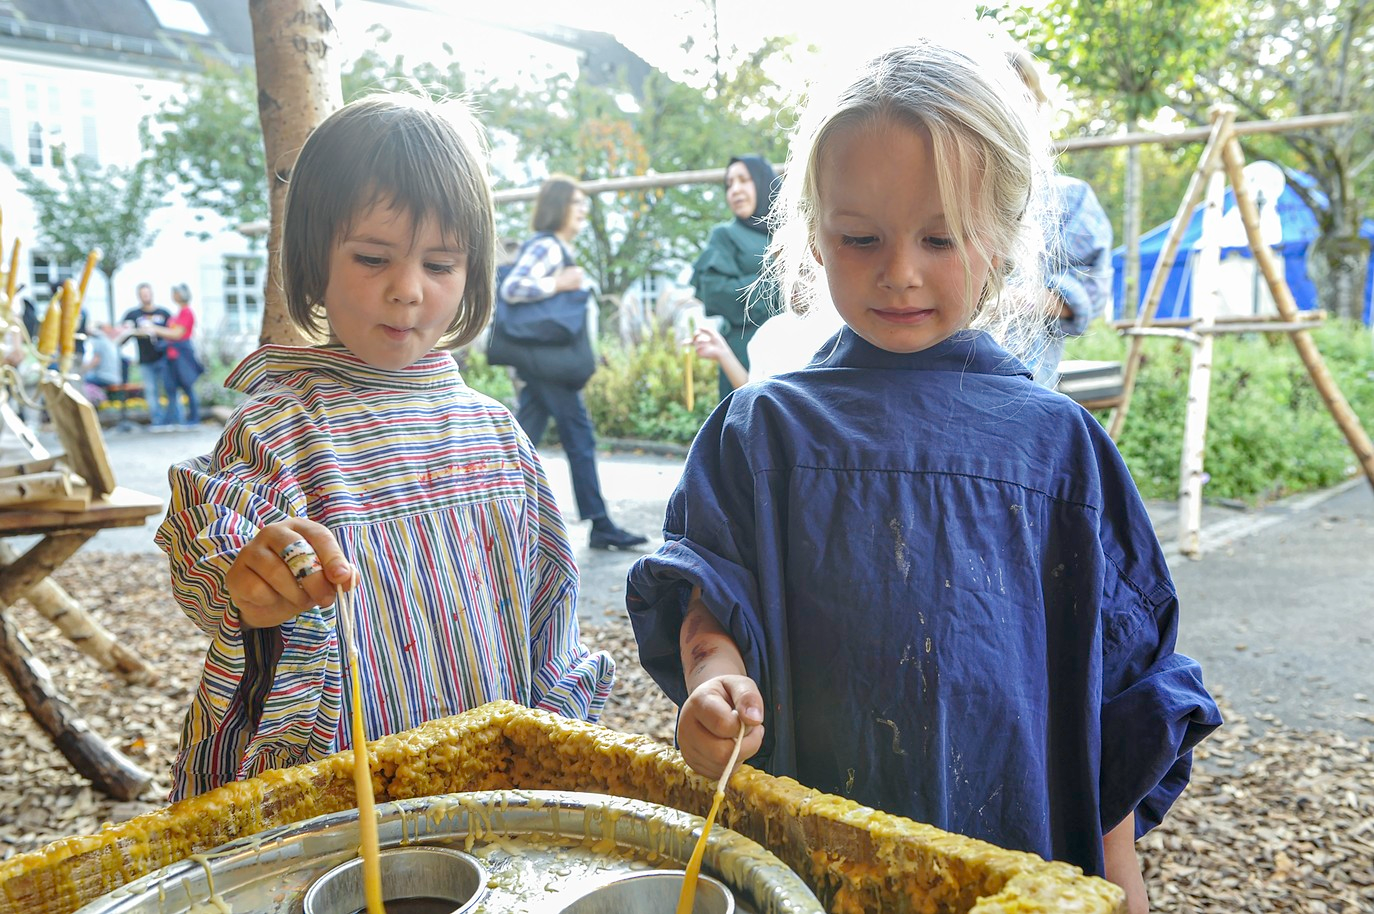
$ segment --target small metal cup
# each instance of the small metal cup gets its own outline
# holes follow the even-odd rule
[[[451,848],[428,845],[414,845],[386,849],[379,852],[383,901],[390,902],[411,898],[434,898],[454,902],[450,914],[465,914],[475,909],[485,891],[487,873],[482,864],[469,854]],[[362,858],[354,858],[330,870],[316,880],[307,891],[304,901],[304,914],[353,914],[366,906],[363,883]]]
[[[685,875],[685,870],[653,870],[638,872],[619,877],[586,893],[561,910],[558,914],[622,914],[626,912],[673,912],[676,908]],[[697,885],[692,914],[735,914],[735,898],[724,884],[709,876],[701,874]]]

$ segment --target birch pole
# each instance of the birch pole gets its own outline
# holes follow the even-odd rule
[[[1219,238],[1226,181],[1221,170],[1216,170],[1209,176],[1199,244],[1194,263],[1192,290],[1192,316],[1197,322],[1192,329],[1199,335],[1192,348],[1180,475],[1178,538],[1180,553],[1193,560],[1201,556],[1200,534],[1206,427],[1208,420],[1214,344],[1214,335],[1209,332],[1214,325],[1220,297],[1220,249]]]
[[[342,104],[338,34],[334,18],[337,8],[335,0],[248,0],[253,31],[259,107],[269,188],[270,212],[261,343],[300,344],[306,342],[288,318],[281,281],[280,245],[287,183],[300,148],[312,130]]]
[[[1236,112],[1233,106],[1214,106],[1210,137],[1172,223],[1151,275],[1142,306],[1136,315],[1135,328],[1144,328],[1150,324],[1160,301],[1183,236],[1186,232],[1195,208],[1200,201],[1212,173],[1222,167],[1222,149],[1230,135]],[[1121,401],[1111,414],[1108,429],[1112,441],[1119,441],[1132,397],[1143,349],[1143,336],[1130,336],[1124,373]]]

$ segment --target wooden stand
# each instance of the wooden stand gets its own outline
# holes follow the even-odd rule
[[[1144,340],[1151,335],[1182,339],[1193,346],[1183,452],[1180,467],[1179,516],[1179,552],[1191,558],[1199,558],[1201,496],[1212,361],[1212,341],[1217,334],[1263,331],[1289,334],[1315,385],[1359,461],[1367,478],[1374,486],[1374,447],[1328,370],[1308,331],[1321,320],[1306,319],[1299,311],[1273,253],[1261,236],[1258,210],[1245,185],[1243,155],[1234,131],[1235,108],[1218,105],[1214,110],[1210,136],[1151,274],[1144,301],[1135,322],[1114,324],[1129,340],[1121,400],[1113,411],[1107,427],[1112,438],[1119,441],[1138,373]],[[1227,177],[1230,181],[1251,250],[1279,311],[1281,322],[1252,318],[1224,322],[1216,319],[1218,248],[1214,239]],[[1203,217],[1202,245],[1193,286],[1193,316],[1187,320],[1170,320],[1167,326],[1151,324],[1181,242],[1205,189],[1209,203]]]
[[[39,386],[66,454],[50,456],[15,412],[0,397],[0,423],[16,436],[23,456],[0,467],[0,668],[23,702],[27,711],[76,770],[102,792],[121,801],[139,796],[153,777],[105,742],[58,690],[46,666],[37,658],[27,637],[6,609],[25,597],[85,654],[129,682],[152,682],[157,674],[118,641],[50,578],[54,572],[102,528],[140,525],[163,507],[157,498],[117,487],[93,407],[72,384],[53,372]],[[5,540],[10,537],[41,535],[41,540],[21,553]]]
[[[41,534],[42,539],[20,555],[6,547],[13,560],[0,567],[0,667],[23,701],[29,713],[78,772],[92,781],[95,787],[110,796],[125,800],[139,796],[152,777],[100,738],[56,688],[45,666],[36,658],[24,633],[4,612],[14,602],[48,580],[49,576],[100,530],[110,527],[143,525],[147,517],[162,510],[161,500],[119,487],[83,512],[17,509],[0,512],[0,537]]]

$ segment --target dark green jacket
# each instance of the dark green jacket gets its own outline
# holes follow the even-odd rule
[[[746,226],[738,219],[713,227],[706,246],[694,264],[692,283],[697,297],[704,304],[706,315],[722,317],[728,324],[721,332],[743,365],[748,368],[746,344],[758,327],[776,311],[775,293],[748,293],[748,288],[758,277],[770,236]]]

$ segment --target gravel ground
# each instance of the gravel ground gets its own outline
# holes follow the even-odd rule
[[[1154,910],[1164,912],[1374,912],[1374,740],[1331,731],[1291,729],[1265,713],[1248,720],[1230,711],[1227,726],[1199,750],[1192,784],[1163,826],[1140,842]],[[24,602],[6,612],[23,628],[64,694],[81,710],[93,728],[157,778],[142,801],[119,803],[99,795],[77,777],[25,713],[12,688],[0,687],[0,858],[38,848],[57,838],[96,831],[103,822],[118,821],[159,806],[168,788],[167,768],[175,752],[180,723],[198,673],[205,640],[170,600],[165,560],[158,556],[90,552],[75,555],[55,578],[125,643],[154,665],[162,678],[153,686],[129,686],[94,666]],[[671,740],[675,711],[638,666],[628,623],[612,612],[596,612],[583,626],[585,640],[612,652],[621,674],[603,723]]]

